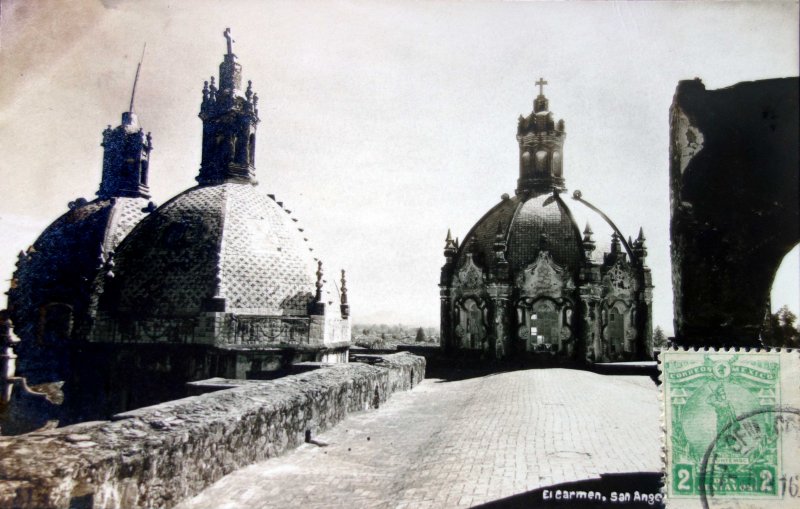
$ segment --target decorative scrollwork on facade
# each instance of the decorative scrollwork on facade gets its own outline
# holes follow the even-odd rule
[[[542,250],[536,260],[517,275],[517,285],[522,295],[529,296],[547,296],[556,299],[560,299],[563,293],[574,288],[574,284],[570,276],[565,271],[565,270],[553,261],[548,251]]]
[[[630,300],[633,294],[638,288],[637,282],[632,273],[629,264],[619,259],[603,277],[603,284],[606,296],[610,295],[627,300]]]
[[[463,267],[457,272],[456,281],[457,285],[461,287],[462,290],[478,290],[482,288],[485,280],[485,277],[483,271],[474,261],[471,255],[469,255]]]

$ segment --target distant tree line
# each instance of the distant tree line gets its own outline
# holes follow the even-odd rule
[[[762,329],[761,338],[765,346],[782,347],[789,347],[796,348],[800,347],[800,329],[797,325],[797,316],[785,305],[773,314],[767,314],[763,328]]]
[[[429,327],[411,326],[400,324],[393,325],[381,324],[354,324],[352,327],[352,342],[357,345],[369,348],[393,348],[400,344],[429,343],[438,343],[438,328],[434,327]]]
[[[761,341],[766,346],[788,348],[800,348],[800,326],[797,322],[797,316],[785,304],[773,314],[769,312],[765,318],[761,333]],[[666,348],[668,345],[668,339],[659,325],[653,330],[653,344],[654,348]]]

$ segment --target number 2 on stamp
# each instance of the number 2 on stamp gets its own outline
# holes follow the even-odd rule
[[[675,474],[673,478],[675,481],[674,489],[679,492],[691,492],[694,487],[694,483],[693,466],[686,464],[676,464],[674,470]]]

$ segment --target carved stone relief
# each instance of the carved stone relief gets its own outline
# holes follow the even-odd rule
[[[549,252],[541,250],[536,261],[531,264],[518,274],[516,282],[521,294],[525,296],[547,296],[556,299],[560,299],[565,291],[574,289],[574,284],[566,271],[552,260]]]
[[[638,284],[636,280],[633,276],[627,263],[619,259],[603,277],[604,292],[606,296],[612,296],[628,300],[632,297],[633,293],[638,289]]]
[[[463,290],[478,290],[483,288],[485,277],[482,269],[475,264],[471,254],[468,254],[465,262],[462,268],[458,272],[455,279],[455,283]]]

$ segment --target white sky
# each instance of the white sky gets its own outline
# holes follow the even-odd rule
[[[710,90],[743,81],[798,75],[798,2],[531,2],[386,2],[56,1],[3,0],[0,27],[0,179],[4,191],[0,211],[0,274],[11,275],[16,252],[25,247],[78,196],[93,198],[101,175],[101,132],[107,124],[117,125],[128,103],[132,80],[143,43],[148,47],[135,101],[141,124],[154,135],[150,186],[157,204],[193,185],[200,159],[201,121],[197,118],[203,81],[216,72],[226,46],[221,32],[230,25],[239,61],[261,99],[256,162],[261,192],[276,194],[299,218],[329,270],[347,268],[349,294],[354,321],[438,325],[438,279],[446,228],[461,237],[505,192],[513,193],[517,176],[516,118],[531,111],[536,79],[544,75],[552,112],[566,121],[565,174],[568,190],[581,189],[586,199],[603,209],[628,236],[645,227],[655,287],[654,323],[672,332],[672,298],[669,257],[668,110],[678,80],[700,77]],[[784,265],[772,302],[800,307],[797,249]]]

